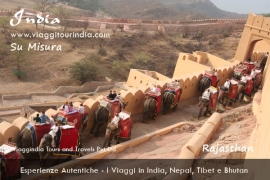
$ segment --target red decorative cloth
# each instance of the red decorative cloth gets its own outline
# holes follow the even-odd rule
[[[17,176],[20,172],[20,156],[19,152],[15,151],[12,152],[6,155],[2,156],[2,159],[3,157],[5,161],[5,165],[6,169],[5,168],[6,174],[6,178],[14,176]]]

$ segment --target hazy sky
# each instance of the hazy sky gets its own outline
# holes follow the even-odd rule
[[[243,13],[247,14],[248,13],[258,13],[256,14],[263,13],[270,13],[270,0],[209,0],[212,2],[219,8],[223,10],[230,11],[230,12]]]

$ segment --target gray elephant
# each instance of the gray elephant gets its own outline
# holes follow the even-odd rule
[[[39,147],[40,151],[39,150],[40,161],[40,165],[43,166],[45,165],[47,160],[50,159],[52,159],[54,165],[59,163],[59,155],[55,155],[54,153],[57,153],[55,152],[60,151],[60,149],[56,147],[53,147],[52,144],[53,139],[51,135],[49,134],[45,134],[41,140]],[[80,149],[82,146],[80,135],[78,135],[78,148]],[[70,154],[66,154],[67,160],[71,159],[71,155]],[[78,153],[78,156],[81,156],[80,152],[76,152],[77,155]],[[55,143],[57,140],[57,138],[55,138]]]
[[[104,123],[108,122],[110,117],[109,118],[110,114],[109,111],[103,106],[99,106],[97,110],[95,111],[94,116],[94,122],[92,127],[90,131],[90,134],[93,134],[94,132],[94,136],[97,137],[99,134],[99,130]]]
[[[155,111],[156,111],[157,103],[157,101],[150,97],[147,97],[144,102],[143,113],[143,118],[142,122],[145,123],[145,121],[149,116],[153,118],[154,119],[155,119],[157,115]]]

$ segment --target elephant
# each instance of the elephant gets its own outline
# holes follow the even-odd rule
[[[84,117],[83,115],[81,119],[82,125],[80,132],[81,133],[84,131],[87,126],[87,124],[89,120],[90,119],[88,114],[85,114]]]
[[[94,117],[94,122],[92,127],[90,131],[90,135],[91,134],[95,133],[94,134],[95,137],[98,137],[99,133],[99,130],[104,123],[108,122],[108,121],[110,117],[110,112],[105,107],[101,106],[100,105],[96,111],[95,110]]]
[[[120,133],[120,128],[116,128],[116,129],[111,126],[109,125],[111,124],[109,124],[106,130],[105,139],[103,144],[103,148],[105,148],[107,144],[107,147],[110,147],[111,146],[111,142],[113,138],[114,137],[118,134]],[[117,144],[119,143],[118,141]]]
[[[158,102],[154,99],[150,97],[147,97],[144,102],[143,113],[143,118],[142,122],[145,123],[145,120],[150,116],[155,120],[156,115],[155,110],[156,112],[157,103]]]
[[[165,92],[163,96],[163,114],[165,114],[166,115],[168,111],[172,108],[174,111],[177,109],[178,101],[176,104],[172,104],[174,103],[175,96],[176,95],[172,93],[174,92]],[[178,102],[180,98],[180,97],[179,95]]]
[[[262,77],[262,73],[258,73],[255,77],[254,83],[254,87],[253,87],[255,91],[255,87],[256,88],[258,89],[262,81],[263,75]]]
[[[206,109],[204,113],[204,116],[206,116],[208,112],[209,106],[209,100],[204,99],[201,97],[199,97],[199,103],[200,101],[199,105],[200,109],[199,108],[198,121],[201,116],[203,110],[206,106]],[[211,98],[211,93],[210,96]]]
[[[268,56],[264,56],[266,57],[263,57],[262,61],[261,59],[260,68],[262,69],[262,73],[263,73],[267,62]]]
[[[232,78],[233,78],[239,81],[241,79],[242,75],[242,74],[243,73],[234,71],[233,74]]]
[[[203,77],[199,82],[198,91],[200,91],[202,93],[208,88],[211,86],[211,81],[207,78]]]
[[[52,157],[55,161],[53,161],[54,166],[55,165],[58,164],[60,156],[56,155],[53,154],[54,151],[58,151],[59,149],[52,146],[52,140],[53,140],[51,135],[49,134],[45,134],[41,140],[39,147],[39,153],[40,161],[40,165],[43,166],[46,164],[46,160],[47,160]],[[82,145],[80,136],[79,134],[78,141],[78,149],[82,148]],[[67,160],[71,159],[71,155],[66,155],[67,159],[65,160]],[[80,156],[81,156],[80,152],[79,155]],[[63,156],[62,154],[61,156]]]
[[[29,147],[34,148],[32,142],[32,135],[30,129],[29,129],[25,127],[20,134],[20,135],[18,139],[17,144],[18,148],[24,149],[31,148]]]
[[[238,84],[238,89],[237,93],[236,100],[239,102],[243,100],[245,94],[244,91],[246,89],[246,85],[245,85],[240,82]]]

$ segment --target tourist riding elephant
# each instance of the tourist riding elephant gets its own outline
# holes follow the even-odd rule
[[[209,79],[204,77],[199,81],[199,83],[198,90],[202,93],[208,88],[211,86],[211,83]]]
[[[176,95],[171,92],[165,92],[163,96],[163,114],[165,114],[166,115],[168,111],[172,108],[174,110],[176,110],[178,104],[176,103],[177,104],[173,104],[174,102],[175,96]],[[179,97],[178,101],[180,99],[180,95]]]
[[[94,132],[94,136],[97,137],[99,134],[99,130],[102,125],[107,122],[108,122],[110,114],[108,110],[104,107],[103,106],[99,106],[97,110],[95,111],[94,116],[94,122],[92,127],[90,131],[90,134],[93,134]]]
[[[144,102],[143,113],[143,118],[142,122],[145,123],[145,121],[150,115],[154,120],[156,116],[155,112],[157,105],[157,101],[150,97],[147,97]]]

